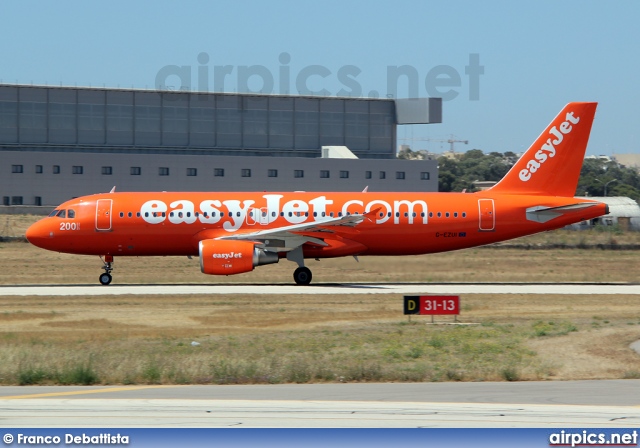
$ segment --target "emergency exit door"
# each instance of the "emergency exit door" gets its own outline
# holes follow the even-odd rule
[[[479,213],[479,231],[495,231],[495,207],[493,199],[478,199]]]
[[[96,226],[95,224],[96,231],[112,231],[112,199],[98,199],[96,206]]]

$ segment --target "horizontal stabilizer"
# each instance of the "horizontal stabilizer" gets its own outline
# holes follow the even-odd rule
[[[541,223],[545,223],[557,217],[571,212],[588,208],[598,205],[598,202],[586,202],[584,203],[579,203],[556,207],[537,206],[531,207],[526,209],[526,214],[527,220]]]

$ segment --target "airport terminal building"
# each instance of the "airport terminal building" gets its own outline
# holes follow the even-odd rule
[[[249,94],[209,93],[39,86],[0,85],[0,194],[4,205],[54,206],[73,197],[109,191],[115,185],[119,191],[361,191],[368,185],[370,191],[437,191],[437,161],[408,161],[396,159],[396,130],[398,125],[442,122],[442,104],[440,99],[432,98],[398,100]],[[322,157],[321,147],[347,147],[358,159]]]

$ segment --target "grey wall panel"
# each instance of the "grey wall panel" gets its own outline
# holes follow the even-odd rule
[[[152,92],[135,92],[134,97],[134,144],[138,146],[158,146],[162,145],[162,97],[160,93]]]
[[[269,128],[268,132],[269,138],[269,147],[277,149],[294,149],[294,98],[289,98],[273,97],[269,99],[269,118],[268,122]]]
[[[77,106],[78,116],[78,144],[95,145],[102,145],[106,143],[106,91],[84,90],[78,90],[78,102]]]
[[[268,97],[244,97],[242,114],[243,122],[243,147],[248,148],[267,148],[269,144],[268,134],[269,124],[268,101]]]
[[[367,151],[369,147],[370,121],[369,102],[349,100],[345,100],[345,144],[351,151]]]
[[[297,149],[311,149],[320,148],[320,100],[307,98],[294,98],[294,147]]]
[[[231,95],[216,95],[216,142],[218,147],[238,148],[242,148],[242,97]]]
[[[185,147],[189,145],[189,95],[169,93],[163,93],[161,102],[162,106],[162,146],[174,146]]]
[[[0,86],[0,141],[8,143],[18,143],[18,87]]]
[[[117,91],[107,91],[106,100],[106,139],[108,145],[133,145],[134,141],[134,115],[133,111],[134,97],[133,92]]]
[[[50,89],[48,92],[48,105],[47,109],[48,115],[48,142],[54,144],[77,144],[77,95],[78,91],[69,89]]]
[[[216,95],[191,94],[190,97],[189,108],[189,142],[191,147],[217,147],[216,134],[217,125],[216,120]]]
[[[44,88],[26,88],[22,87],[18,89],[19,101],[18,111],[19,129],[19,141],[22,143],[48,143],[47,101],[48,91]]]
[[[328,99],[320,99],[320,146],[345,145],[345,123],[344,100]]]
[[[407,99],[399,99],[395,100],[396,106],[396,120],[397,124],[417,124],[442,123],[442,98],[409,98]]]

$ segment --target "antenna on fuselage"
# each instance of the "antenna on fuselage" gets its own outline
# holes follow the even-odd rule
[[[114,193],[116,189],[116,186],[114,186],[110,191],[109,193]]]

